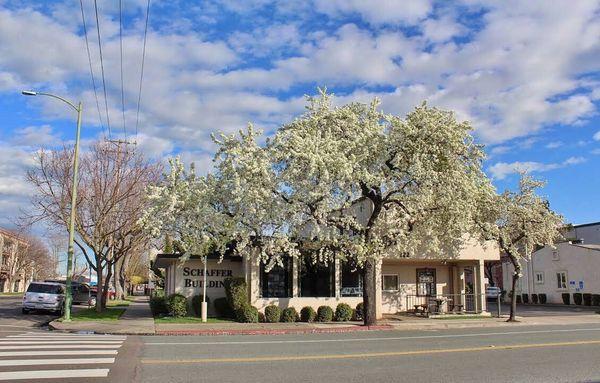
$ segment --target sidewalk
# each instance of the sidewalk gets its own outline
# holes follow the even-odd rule
[[[121,317],[115,321],[74,321],[67,323],[56,321],[50,322],[49,327],[54,330],[74,332],[83,331],[87,331],[102,334],[119,334],[142,335],[154,335],[155,331],[154,322],[148,301],[148,297],[131,297],[134,301],[129,304]]]
[[[150,310],[147,297],[134,297],[135,301],[130,304],[119,320],[115,321],[75,321],[68,323],[54,321],[49,324],[52,329],[72,332],[85,331],[100,333],[140,335],[266,335],[291,334],[332,333],[339,333],[376,330],[395,330],[399,331],[420,330],[431,330],[471,328],[507,327],[545,325],[591,324],[600,325],[600,315],[595,313],[572,315],[536,316],[517,317],[518,323],[506,323],[507,316],[502,317],[443,319],[423,318],[408,316],[400,316],[382,320],[375,326],[365,327],[359,322],[305,323],[301,322],[291,323],[240,323],[230,322],[208,323],[155,323]]]

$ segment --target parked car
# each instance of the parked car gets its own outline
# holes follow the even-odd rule
[[[60,315],[62,315],[64,307],[65,291],[64,285],[54,282],[31,282],[29,285],[27,290],[23,297],[22,310],[22,314],[27,314],[32,310],[45,310],[54,312]]]
[[[72,304],[82,304],[87,305],[94,306],[96,302],[96,290],[88,285],[87,283],[75,282],[71,282],[72,290]],[[44,282],[50,282],[59,283],[66,287],[66,281],[62,280],[47,280]]]
[[[112,300],[114,300],[116,296],[116,293],[114,289],[115,288],[109,287],[108,291],[106,292],[107,296],[107,299]],[[97,296],[97,286],[92,286],[91,288],[90,286],[93,295],[96,296]]]
[[[498,287],[494,286],[488,286],[486,289],[486,298],[489,299],[497,299],[497,297],[501,294],[502,290]]]

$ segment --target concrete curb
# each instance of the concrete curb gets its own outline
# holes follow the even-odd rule
[[[166,335],[183,336],[187,335],[206,336],[233,335],[274,335],[297,334],[339,333],[345,333],[363,331],[373,331],[394,330],[394,326],[390,325],[376,325],[374,326],[333,327],[319,328],[300,328],[278,329],[238,329],[220,330],[216,329],[206,330],[157,330],[154,335]]]

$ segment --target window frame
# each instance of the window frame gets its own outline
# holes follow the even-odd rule
[[[535,274],[535,283],[541,285],[545,284],[545,273],[542,271],[536,271]],[[537,278],[540,276],[541,276],[541,278]]]
[[[265,286],[265,278],[269,279],[267,274],[269,274],[274,269],[282,266],[276,265],[267,273],[265,269],[266,265],[262,262],[260,262],[259,271],[259,287],[260,297],[270,299],[289,298],[293,298],[293,260],[288,257],[283,257],[283,263],[284,263],[282,268],[284,272],[285,280],[285,292],[284,296],[273,296],[270,294],[265,294],[265,288],[268,293],[268,287]]]
[[[416,296],[429,297],[427,296],[433,297],[437,296],[437,269],[430,267],[423,268],[416,268]],[[433,272],[433,282],[420,282],[419,277],[420,272]],[[421,294],[419,286],[422,283],[427,284],[431,284],[432,288],[432,294]]]
[[[399,291],[399,284],[400,286],[399,279],[399,275],[397,274],[382,274],[382,291],[389,292],[395,292]],[[385,278],[388,277],[394,277],[396,281],[395,286],[396,286],[395,289],[386,289],[385,286]]]
[[[568,290],[569,283],[568,280],[568,275],[567,271],[556,271],[557,280],[557,290],[561,291],[565,291]],[[562,275],[564,275],[564,286],[563,288],[561,284],[559,287],[559,279],[560,277],[560,281],[563,282]]]

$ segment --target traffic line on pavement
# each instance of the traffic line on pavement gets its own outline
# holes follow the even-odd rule
[[[115,362],[115,358],[69,358],[67,359],[40,359],[0,360],[0,366],[23,366],[46,365],[69,365],[92,364],[112,364]]]
[[[117,355],[119,351],[115,350],[46,350],[44,351],[16,351],[0,352],[0,357],[6,357],[29,356],[52,356],[75,355]]]
[[[32,340],[22,341],[20,340],[16,341],[8,340],[10,341],[4,340],[0,340],[0,345],[25,345],[32,344],[30,345],[43,344],[80,344],[83,342],[79,340],[50,340],[52,341],[44,340],[40,341]],[[121,344],[124,342],[122,341],[98,340],[87,340],[83,343],[90,344]]]
[[[188,342],[147,342],[146,345],[237,345],[276,344],[311,343],[326,343],[349,342],[391,341],[402,340],[426,339],[449,338],[457,338],[476,337],[514,335],[554,333],[563,333],[593,331],[600,331],[600,328],[582,328],[578,329],[565,329],[543,330],[518,331],[498,332],[484,332],[478,333],[456,334],[425,335],[415,336],[389,337],[342,338],[338,339],[308,339],[286,340],[247,341]]]
[[[118,345],[94,344],[83,344],[79,344],[65,345],[30,345],[0,346],[0,350],[8,350],[31,349],[46,349],[50,348],[55,349],[71,349],[75,348],[82,349],[109,349],[118,348],[122,345]]]
[[[221,363],[242,363],[265,362],[288,361],[323,360],[350,359],[387,357],[437,354],[485,351],[491,351],[521,349],[586,345],[593,345],[600,344],[600,340],[596,341],[582,341],[545,343],[490,346],[446,349],[437,349],[406,351],[371,353],[344,354],[305,355],[299,356],[275,356],[253,357],[221,358],[174,359],[176,360],[158,359],[142,359],[141,364],[198,364]]]
[[[24,380],[41,379],[58,378],[62,379],[69,378],[81,378],[104,377],[108,375],[110,369],[79,369],[77,370],[48,370],[26,371],[22,371],[0,372],[0,380]]]

